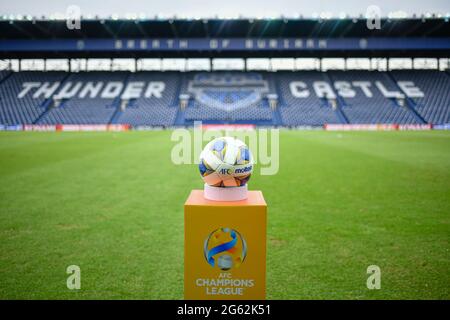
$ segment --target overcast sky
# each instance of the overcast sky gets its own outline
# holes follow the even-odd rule
[[[450,0],[324,0],[200,0],[102,0],[0,0],[0,14],[46,15],[48,16],[54,13],[64,13],[69,5],[78,5],[83,15],[94,15],[107,16],[116,13],[122,16],[126,13],[144,14],[148,17],[160,14],[167,16],[179,15],[197,17],[212,17],[216,15],[225,16],[237,16],[241,15],[249,17],[268,16],[277,16],[281,15],[292,16],[296,13],[311,17],[313,13],[330,12],[337,17],[342,11],[354,16],[366,12],[367,7],[371,5],[379,6],[384,16],[393,11],[403,11],[410,15],[414,13],[420,14],[429,12],[440,13],[444,15],[450,12]]]

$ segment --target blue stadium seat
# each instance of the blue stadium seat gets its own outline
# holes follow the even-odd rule
[[[323,73],[315,71],[304,71],[302,72],[281,72],[274,75],[278,84],[279,88],[278,94],[284,102],[279,108],[284,125],[291,126],[299,126],[303,125],[320,126],[326,123],[332,124],[341,123],[341,122],[336,112],[334,111],[322,101],[318,99],[312,90],[312,85],[314,81],[326,81]],[[292,95],[290,89],[290,83],[293,81],[303,81],[308,87],[311,92],[309,96],[305,98],[297,98]]]
[[[421,90],[424,94],[424,98],[414,98],[415,109],[428,123],[437,124],[441,124],[450,123],[450,76],[448,73],[430,70],[414,71],[398,70],[400,71],[393,71],[392,74],[397,81],[413,81]]]
[[[398,87],[386,72],[370,71],[329,71],[330,78],[334,81],[346,81],[351,83],[353,81],[370,81],[372,85],[369,89],[373,96],[369,98],[362,92],[360,88],[352,87],[356,92],[355,97],[341,99],[346,103],[343,107],[343,111],[351,123],[358,124],[413,124],[418,123],[411,111],[406,108],[395,104],[395,102],[383,96],[383,95],[374,84],[377,81],[381,82],[386,89],[390,91],[399,91]]]
[[[0,81],[2,80],[11,73],[10,71],[2,70],[0,70]]]
[[[133,105],[125,109],[125,111],[121,113],[115,123],[125,124],[129,124],[133,126],[172,126],[174,123],[178,108],[178,107],[175,103],[178,99],[176,93],[180,84],[180,77],[179,73],[173,72],[140,72],[132,74],[129,78],[129,81],[142,81],[146,82],[157,81],[165,82],[165,88],[161,98],[153,96],[147,98],[143,95],[139,98],[133,101]]]
[[[32,124],[44,113],[46,109],[43,105],[46,100],[43,95],[33,99],[33,90],[21,98],[17,96],[23,89],[22,84],[25,82],[46,82],[53,83],[62,81],[67,74],[63,72],[34,72],[20,72],[14,73],[0,84],[0,123],[8,125],[23,124]]]
[[[51,109],[38,120],[37,124],[107,124],[110,120],[119,105],[114,105],[115,99],[105,99],[100,97],[100,94],[93,98],[87,97],[81,98],[77,95],[63,103],[62,105]],[[96,83],[100,81],[106,82],[109,81],[117,81],[124,82],[126,78],[126,73],[122,72],[82,72],[72,74],[66,79],[65,83],[71,82],[73,86],[78,82],[86,83],[91,82]],[[63,88],[64,83],[60,88]]]

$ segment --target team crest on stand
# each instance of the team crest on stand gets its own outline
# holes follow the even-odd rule
[[[210,107],[220,109],[226,111],[231,111],[249,106],[259,102],[269,90],[268,82],[259,74],[255,73],[249,73],[245,74],[237,73],[221,73],[217,74],[211,73],[200,73],[195,76],[194,79],[189,81],[188,86],[188,91],[198,103]]]

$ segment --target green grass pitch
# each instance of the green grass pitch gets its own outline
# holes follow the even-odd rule
[[[151,132],[105,133],[0,133],[0,299],[88,299],[183,299],[183,204],[191,189],[203,187],[196,165],[174,166],[170,160],[171,143],[169,131]],[[267,299],[450,299],[450,132],[322,132],[282,131],[280,135],[280,170],[276,176],[261,176],[258,169],[250,181],[250,189],[262,189],[269,207],[267,278]],[[71,291],[66,288],[66,267],[73,264],[81,266],[81,290]],[[381,290],[368,290],[366,286],[366,268],[373,263],[381,268]]]

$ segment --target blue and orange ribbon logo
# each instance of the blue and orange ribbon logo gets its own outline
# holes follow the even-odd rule
[[[245,241],[241,235],[235,230],[227,228],[220,228],[209,234],[205,241],[204,250],[205,258],[210,266],[215,268],[216,264],[221,270],[227,270],[233,267],[238,267],[245,259],[247,250]]]

